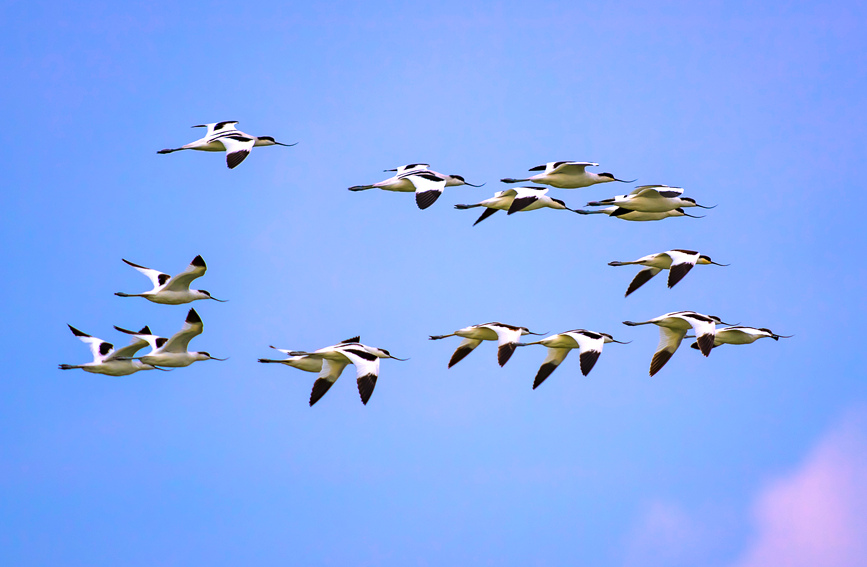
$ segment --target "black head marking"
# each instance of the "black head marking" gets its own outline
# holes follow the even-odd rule
[[[608,172],[598,173],[599,178],[600,177],[604,177],[609,178],[613,180],[616,180],[612,174]]]
[[[702,259],[708,262],[710,262],[712,261],[709,255],[701,255],[700,254],[699,259]]]
[[[201,255],[198,255],[192,260],[191,265],[198,267],[205,268],[206,268],[206,264]]]
[[[208,358],[212,358],[210,354],[209,353],[204,351],[201,351],[197,353],[203,355],[204,355],[208,357]]]
[[[163,337],[160,337],[156,339],[155,343],[157,348],[161,348],[167,341],[168,343],[168,339]]]
[[[565,202],[559,199],[553,199],[551,200],[563,206],[564,207],[566,207]]]
[[[767,333],[772,335],[774,334],[770,329],[764,328],[760,328],[759,330]]]
[[[460,175],[450,175],[450,177],[451,177],[458,180],[462,182],[465,182],[465,179]]]
[[[265,140],[270,141],[274,143],[276,143],[276,141],[273,137],[269,136],[258,136],[259,140]]]
[[[690,202],[694,204],[697,202],[693,199],[688,197],[682,197],[682,200],[685,201]]]

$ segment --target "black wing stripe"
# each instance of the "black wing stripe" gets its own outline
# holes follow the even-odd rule
[[[377,356],[366,351],[361,349],[356,349],[346,349],[346,353],[347,352],[354,354],[365,360],[369,361],[373,361],[377,359]]]
[[[475,222],[473,226],[477,225],[479,223],[492,215],[498,211],[498,209],[490,208],[486,208],[485,210]]]
[[[249,150],[242,150],[227,154],[227,165],[229,169],[232,169],[239,165],[250,154]]]
[[[416,193],[416,201],[419,209],[425,209],[432,205],[441,195],[441,191],[435,190],[427,190],[429,191],[420,192]]]
[[[511,357],[515,351],[517,347],[516,343],[506,343],[508,344],[501,345],[498,349],[498,362],[501,367],[505,365]]]
[[[666,350],[662,350],[655,353],[652,360],[650,368],[650,376],[654,376],[668,361],[673,355],[673,353]]]
[[[552,363],[544,363],[540,368],[534,380],[533,389],[535,389],[550,376],[553,372],[558,366],[558,364]]]
[[[530,205],[538,199],[532,195],[528,197],[523,197],[514,199],[508,211],[509,215],[522,210]]]
[[[587,376],[592,369],[596,363],[601,353],[600,351],[589,350],[581,353],[579,359],[580,357],[580,364],[581,370],[583,375]]]
[[[668,287],[671,288],[675,285],[693,268],[693,264],[687,263],[682,263],[678,264],[674,264],[670,267],[668,281]]]
[[[312,389],[310,397],[309,404],[311,407],[320,399],[321,399],[334,383],[327,380],[323,378],[318,378],[315,382]]]
[[[707,357],[710,353],[713,347],[714,341],[714,334],[705,334],[698,337],[697,341],[699,348],[703,355]]]
[[[625,296],[628,296],[632,293],[638,289],[648,281],[653,278],[655,274],[653,273],[652,269],[644,269],[638,272],[635,277],[630,284],[626,292]]]
[[[357,378],[358,390],[363,404],[366,405],[372,394],[376,384],[377,379],[377,375],[373,374],[368,374]]]

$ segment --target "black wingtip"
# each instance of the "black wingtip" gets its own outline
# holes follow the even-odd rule
[[[201,255],[198,255],[192,260],[191,265],[198,267],[205,268],[207,267],[206,264]]]
[[[74,335],[78,337],[90,337],[90,336],[83,332],[68,324],[68,326]]]
[[[186,323],[194,324],[203,323],[200,317],[193,307],[191,308],[186,319]]]
[[[358,390],[363,404],[367,405],[375,387],[377,379],[377,375],[373,374],[368,374],[357,378]]]

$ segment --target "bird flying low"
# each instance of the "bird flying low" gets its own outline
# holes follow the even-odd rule
[[[446,175],[430,170],[429,164],[408,164],[394,169],[384,170],[388,172],[395,172],[395,175],[383,181],[370,185],[361,185],[350,187],[349,191],[361,191],[371,189],[379,189],[398,192],[415,192],[418,209],[425,209],[432,205],[441,195],[445,187],[467,185],[474,187],[480,187],[485,184],[474,185],[465,181],[461,175]]]
[[[253,147],[278,145],[289,147],[297,144],[286,144],[278,142],[271,136],[256,137],[242,132],[234,128],[238,121],[225,121],[221,122],[193,126],[193,128],[207,128],[206,136],[178,148],[158,150],[157,154],[166,154],[183,150],[194,150],[214,152],[227,152],[226,161],[229,169],[235,169],[248,155]]]
[[[529,211],[546,208],[579,212],[566,206],[562,200],[556,199],[547,195],[548,189],[536,187],[519,187],[498,192],[492,197],[475,204],[461,204],[455,205],[456,209],[462,210],[479,207],[486,207],[486,209],[476,221],[473,226],[488,218],[499,210],[506,210],[508,215],[522,211]]]
[[[547,355],[535,377],[533,389],[537,388],[565,359],[572,349],[578,348],[581,372],[586,377],[596,363],[602,351],[604,343],[612,343],[627,344],[629,343],[615,340],[610,334],[593,332],[582,329],[577,329],[547,337],[538,341],[527,343],[518,343],[517,346],[526,346],[539,344],[548,347]]]
[[[189,341],[203,332],[203,323],[195,309],[190,309],[181,330],[168,339],[154,335],[149,332],[135,332],[116,327],[115,328],[120,331],[145,341],[151,346],[151,351],[142,357],[134,357],[146,364],[169,367],[186,367],[197,361],[208,360],[224,361],[224,359],[213,357],[208,352],[188,352]]]
[[[728,266],[728,264],[720,264],[712,261],[710,257],[691,250],[677,249],[645,256],[634,261],[628,262],[611,261],[608,266],[642,265],[646,267],[638,272],[626,291],[625,296],[628,296],[664,269],[669,269],[668,286],[670,289],[675,285],[696,265],[706,265],[711,264],[721,266]]]
[[[738,325],[717,329],[714,336],[713,349],[724,344],[739,345],[750,344],[761,338],[771,338],[776,341],[782,338],[790,338],[795,335],[788,336],[776,334],[766,328],[756,328]],[[694,342],[690,346],[695,349],[699,349],[699,342]]]
[[[121,297],[143,297],[154,303],[176,305],[203,299],[212,299],[216,301],[225,302],[211,296],[209,292],[202,290],[192,290],[188,287],[192,281],[204,275],[207,271],[207,267],[201,255],[197,255],[183,272],[173,277],[155,270],[135,264],[123,258],[122,261],[139,271],[150,279],[154,287],[151,291],[138,294],[130,294],[119,292],[114,294]]]
[[[162,369],[138,360],[131,360],[132,356],[148,344],[145,340],[136,337],[131,344],[116,351],[112,344],[82,332],[74,327],[68,325],[73,334],[90,347],[94,361],[81,365],[59,364],[59,370],[81,369],[87,372],[112,376],[126,376],[142,370]],[[137,333],[144,334],[151,334],[149,329],[146,325]],[[135,334],[130,331],[123,331],[129,334]]]
[[[710,353],[714,343],[715,327],[717,323],[725,325],[718,317],[705,315],[692,311],[681,311],[668,313],[650,320],[642,322],[623,321],[624,325],[633,326],[652,324],[659,326],[660,334],[660,340],[651,362],[649,376],[655,375],[668,361],[676,351],[689,329],[694,329],[697,337],[697,343],[701,352],[707,357]]]
[[[628,194],[617,196],[613,198],[589,202],[586,206],[600,206],[615,205],[622,208],[634,211],[648,213],[662,213],[685,207],[697,207],[707,209],[715,208],[715,206],[706,206],[698,205],[693,198],[681,197],[684,189],[662,185],[647,185],[638,187]]]
[[[319,375],[313,386],[309,402],[311,407],[331,388],[347,365],[352,364],[356,366],[357,374],[357,386],[363,405],[367,404],[374,390],[378,377],[381,358],[389,358],[402,361],[406,360],[392,356],[387,350],[360,344],[360,337],[354,337],[334,345],[311,352],[277,349],[291,357],[282,361],[277,360],[259,359],[259,362],[278,362],[310,372],[316,372],[313,360],[320,364]]]
[[[498,341],[498,362],[501,367],[505,365],[514,352],[522,335],[539,335],[543,333],[533,333],[526,328],[494,322],[472,326],[460,329],[450,334],[435,336],[429,336],[430,340],[438,340],[453,336],[458,336],[464,339],[453,354],[448,364],[449,369],[464,358],[485,340]]]
[[[685,216],[693,218],[703,218],[703,216],[688,215],[681,207],[676,209],[664,212],[646,212],[634,211],[626,208],[615,206],[590,211],[586,210],[576,210],[575,212],[583,215],[600,214],[604,214],[614,218],[630,221],[655,221],[664,219],[670,217],[680,217]]]
[[[543,172],[525,179],[504,178],[500,180],[505,183],[531,182],[548,185],[559,188],[568,189],[586,187],[596,184],[616,181],[618,182],[631,183],[637,180],[626,181],[615,178],[611,173],[595,173],[586,171],[586,167],[597,167],[599,163],[570,161],[557,161],[534,167],[528,171],[541,171]]]

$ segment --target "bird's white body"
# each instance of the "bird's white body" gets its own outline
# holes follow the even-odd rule
[[[538,344],[548,347],[547,355],[540,368],[535,378],[533,388],[536,389],[563,361],[572,349],[579,349],[579,355],[581,371],[583,375],[587,376],[594,366],[601,353],[605,343],[616,342],[611,335],[604,333],[599,333],[582,329],[578,329],[546,337],[538,341],[527,343],[519,343],[518,347]]]
[[[723,265],[712,261],[710,257],[691,250],[675,249],[664,252],[648,255],[634,261],[626,262],[613,261],[608,264],[612,266],[637,265],[646,266],[635,277],[630,284],[625,295],[629,295],[663,270],[669,270],[668,287],[671,288],[675,285],[696,265]]]
[[[549,196],[547,188],[519,187],[498,192],[492,197],[475,204],[463,204],[455,205],[456,209],[462,210],[471,208],[484,207],[488,209],[477,220],[474,225],[489,217],[498,210],[507,210],[509,215],[516,212],[531,211],[546,208],[551,208],[557,210],[573,210],[566,206],[563,201]]]
[[[339,377],[346,366],[352,364],[356,366],[358,390],[363,404],[367,404],[372,394],[378,378],[380,363],[380,358],[390,358],[400,360],[393,356],[386,350],[361,344],[357,336],[340,343],[311,352],[297,351],[281,351],[292,357],[300,357],[320,361],[321,368],[312,390],[309,405],[313,405],[326,393]],[[292,364],[300,369],[311,371],[306,368]]]
[[[614,181],[623,182],[609,173],[599,173],[587,172],[585,168],[598,166],[600,164],[591,162],[560,161],[556,162],[550,162],[530,169],[529,171],[541,171],[543,172],[524,179],[505,178],[500,181],[507,183],[530,182],[547,185],[564,189],[569,189],[585,187],[601,183],[605,183]]]
[[[763,338],[771,338],[777,341],[781,338],[790,338],[790,336],[779,335],[766,328],[756,328],[737,325],[716,330],[713,345],[714,348],[724,344],[737,345],[751,344],[757,340]],[[690,347],[698,349],[699,347],[698,343],[693,343]]]
[[[654,324],[660,328],[660,340],[650,365],[650,375],[652,376],[664,366],[677,349],[690,328],[694,329],[700,350],[705,356],[709,355],[714,343],[715,327],[717,323],[723,324],[718,317],[705,315],[692,311],[681,311],[668,313],[650,320],[642,322],[623,321],[625,325],[632,326]]]
[[[616,197],[588,203],[588,206],[600,206],[613,205],[634,211],[648,213],[662,213],[685,207],[713,208],[698,205],[694,199],[681,197],[684,189],[662,185],[648,185],[638,187],[628,194],[616,196]]]
[[[249,154],[253,147],[278,145],[285,146],[291,146],[296,144],[283,144],[275,141],[273,137],[268,136],[256,137],[240,131],[235,127],[238,121],[223,121],[225,122],[212,123],[194,126],[192,128],[207,127],[206,135],[199,139],[178,148],[164,149],[156,153],[165,154],[183,150],[193,150],[213,152],[227,152],[227,166],[232,169],[241,163]]]
[[[138,360],[130,359],[133,355],[149,343],[136,337],[128,346],[115,350],[112,344],[95,337],[88,335],[69,325],[70,330],[83,342],[89,345],[94,359],[92,362],[80,365],[72,365],[62,364],[58,367],[63,370],[76,369],[81,369],[87,372],[92,373],[113,376],[126,376],[142,370],[153,370],[154,366]],[[148,328],[144,327],[141,332],[150,332]]]
[[[116,327],[117,329],[147,342],[151,347],[151,351],[145,355],[137,358],[146,364],[168,367],[186,367],[197,361],[210,360],[222,360],[212,357],[208,352],[188,352],[189,341],[203,332],[203,324],[201,319],[194,309],[190,309],[184,324],[181,330],[168,339],[148,333],[135,333]]]
[[[195,257],[189,266],[180,274],[173,276],[135,264],[125,259],[123,261],[149,278],[154,286],[152,290],[138,294],[128,294],[121,292],[114,294],[123,297],[142,297],[156,303],[174,305],[189,303],[196,300],[211,299],[222,301],[212,297],[209,292],[202,290],[191,290],[189,286],[192,281],[204,275],[208,268],[200,255]]]
[[[484,341],[498,341],[498,362],[501,367],[507,362],[514,352],[521,336],[529,334],[539,334],[531,332],[526,328],[495,322],[476,325],[460,329],[450,334],[430,337],[431,341],[453,336],[463,337],[463,339],[449,361],[448,367],[450,368],[465,357]]]
[[[431,170],[429,164],[408,164],[388,171],[394,171],[395,175],[383,181],[370,185],[362,185],[350,187],[349,191],[361,191],[371,189],[379,189],[396,192],[415,192],[417,204],[420,209],[425,209],[434,203],[439,197],[445,187],[468,185],[475,187],[480,186],[467,183],[461,175],[447,175]]]
[[[663,212],[641,212],[615,206],[590,211],[584,210],[577,210],[578,213],[586,215],[593,214],[604,214],[614,218],[630,221],[656,221],[671,217],[675,217],[688,216],[694,218],[702,218],[687,214],[680,208]]]
[[[270,348],[277,350],[287,355],[289,357],[281,360],[267,359],[259,359],[259,363],[277,363],[292,367],[309,372],[321,372],[323,364],[323,358],[316,358],[308,356],[293,356],[289,355],[290,351],[272,346]]]

